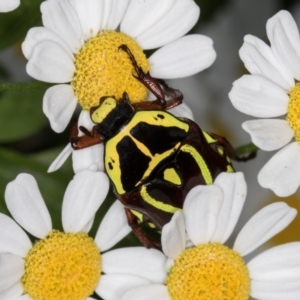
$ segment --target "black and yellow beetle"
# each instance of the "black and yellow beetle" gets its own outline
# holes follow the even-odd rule
[[[163,81],[152,78],[149,73],[145,74],[137,64],[129,49],[124,44],[120,48],[128,53],[137,74],[136,78],[142,82],[157,98],[156,101],[131,104],[125,92],[120,100],[113,97],[102,97],[99,106],[91,109],[91,119],[96,124],[91,132],[80,126],[80,130],[86,135],[79,137],[76,133],[71,136],[71,143],[74,149],[80,149],[103,142],[105,147],[104,162],[106,171],[113,185],[115,194],[124,205],[129,224],[142,243],[148,247],[156,247],[157,243],[150,238],[140,226],[141,222],[159,231],[171,218],[175,211],[182,208],[187,194],[194,186],[211,184],[220,172],[234,172],[230,159],[233,154],[233,150],[230,144],[223,138],[201,130],[197,124],[189,119],[176,117],[169,112],[165,111],[180,104],[183,98],[182,93],[167,86]]]

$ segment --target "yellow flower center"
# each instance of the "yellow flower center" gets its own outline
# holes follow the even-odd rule
[[[101,258],[99,250],[93,240],[85,233],[79,233],[75,234],[56,231],[52,231],[46,238],[36,243],[26,256],[25,261],[25,275],[21,278],[25,293],[27,293],[35,300],[83,300],[93,293],[99,281],[101,274]]]
[[[288,111],[286,119],[289,124],[294,131],[294,137],[297,142],[300,143],[300,83],[299,81],[291,91],[290,94],[290,98],[288,106]]]
[[[122,96],[123,92],[127,92],[131,102],[140,102],[144,100],[147,95],[147,88],[131,75],[136,74],[127,53],[118,49],[120,45],[124,44],[128,46],[135,58],[139,66],[146,72],[150,71],[150,66],[143,51],[133,39],[123,33],[112,31],[101,31],[97,36],[88,40],[79,52],[75,56],[75,72],[71,84],[80,104],[84,110],[99,105],[100,96],[114,96],[119,100]]]
[[[250,291],[250,280],[247,268],[244,261],[238,253],[221,244],[211,243],[187,249],[179,255],[171,269],[166,282],[172,300],[248,300]]]

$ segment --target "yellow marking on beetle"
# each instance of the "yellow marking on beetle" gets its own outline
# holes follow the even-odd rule
[[[199,167],[204,179],[206,184],[208,185],[213,183],[213,179],[210,171],[205,161],[200,154],[193,146],[186,144],[182,146],[180,150],[188,153],[195,159]]]
[[[185,122],[181,120],[167,112],[163,111],[139,111],[137,112],[136,112],[135,116],[131,123],[132,123],[132,127],[136,126],[139,122],[146,122],[151,125],[161,126],[166,127],[172,127],[174,126],[179,128],[187,132],[188,132],[189,128],[189,125]],[[165,118],[158,118],[157,115],[161,115]]]
[[[220,148],[222,147],[217,147],[217,150],[219,154],[223,155],[224,153],[224,149]]]
[[[235,172],[232,166],[231,165],[227,165],[227,169],[226,172],[230,173],[234,173]]]
[[[213,138],[213,137],[206,132],[204,131],[202,131],[203,134],[208,144],[214,143],[218,141],[217,140]]]
[[[112,110],[116,107],[117,103],[115,99],[110,97],[111,98],[106,98],[96,110],[92,113],[91,118],[94,123],[98,124],[102,122]]]
[[[156,226],[151,222],[149,222],[147,223],[150,228],[155,228]]]
[[[165,169],[163,176],[165,180],[177,185],[181,185],[182,183],[182,182],[178,174],[174,168],[167,168],[169,169]]]
[[[150,152],[148,153],[151,155],[146,155],[148,156],[152,159],[151,160],[149,163],[149,165],[142,177],[140,181],[136,183],[136,187],[142,183],[145,178],[149,177],[153,170],[159,163],[172,154],[180,147],[180,143],[177,143],[173,148],[161,154],[156,153],[153,157]],[[136,141],[134,138],[132,139],[135,141]],[[142,145],[145,147],[143,144]],[[138,144],[137,142],[136,144]]]
[[[152,206],[158,209],[169,213],[173,213],[173,214],[177,211],[183,209],[178,208],[168,204],[166,204],[153,198],[149,195],[145,186],[142,186],[141,191],[140,193],[144,201],[151,205]]]
[[[188,132],[190,126],[185,122],[180,120],[167,112],[163,111],[138,111],[130,122],[116,135],[107,141],[105,148],[105,165],[108,175],[112,181],[118,194],[123,194],[126,192],[123,187],[121,180],[121,172],[119,156],[117,152],[116,147],[123,138],[127,136],[131,138],[140,150],[140,151],[151,159],[149,166],[143,175],[140,182],[135,185],[138,186],[146,178],[150,175],[152,171],[162,160],[166,158],[174,152],[180,147],[180,143],[178,143],[172,148],[165,152],[161,154],[156,154],[153,156],[145,145],[133,137],[130,133],[131,129],[135,127],[138,123],[142,122],[146,122],[147,124],[166,127],[176,127]],[[109,169],[109,164],[113,165],[113,169]],[[156,117],[161,114],[163,118]],[[133,166],[134,168],[138,166]]]
[[[130,210],[134,216],[136,216],[140,222],[143,222],[143,214],[135,210],[131,209]]]

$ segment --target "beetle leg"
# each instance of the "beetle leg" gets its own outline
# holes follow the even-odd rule
[[[209,133],[212,137],[216,139],[220,145],[222,145],[227,152],[229,157],[234,160],[237,161],[243,162],[247,161],[256,157],[256,155],[257,151],[253,151],[248,154],[249,155],[244,156],[240,156],[236,155],[236,153],[232,145],[228,142],[226,138],[223,137],[213,133]]]
[[[102,140],[97,131],[97,125],[94,126],[91,132],[86,128],[82,126],[78,128],[85,134],[82,136],[78,136],[78,131],[77,122],[71,126],[70,137],[70,142],[73,149],[76,150],[82,149],[98,144],[102,143]]]
[[[91,138],[94,136],[94,133],[89,131],[88,129],[83,126],[79,126],[80,131],[86,135],[87,136]]]
[[[125,208],[125,211],[129,226],[130,226],[133,232],[142,244],[147,248],[156,248],[160,249],[161,248],[161,244],[153,240],[147,236],[146,232],[142,230],[143,229],[139,227],[138,218],[127,208]]]
[[[161,79],[157,79],[157,80],[163,88],[164,90],[165,95],[169,98],[166,102],[166,106],[163,108],[167,110],[175,107],[181,104],[183,99],[183,95],[179,90],[169,87],[164,80]]]
[[[163,107],[166,105],[165,94],[158,81],[149,74],[149,72],[145,73],[142,69],[137,63],[132,53],[126,44],[122,44],[119,48],[127,53],[131,61],[137,75],[132,74],[134,75],[133,76],[149,89],[157,98],[157,102]]]
[[[169,87],[163,80],[154,78],[148,73],[150,72],[145,73],[142,69],[137,63],[132,53],[126,44],[122,44],[119,48],[127,53],[131,61],[137,75],[132,75],[149,89],[155,96],[157,99],[153,101],[147,101],[134,104],[134,108],[142,110],[149,109],[149,110],[154,109],[159,109],[163,110],[172,108],[182,103],[183,97],[182,93],[178,90]],[[171,99],[167,100],[166,101],[166,96]]]

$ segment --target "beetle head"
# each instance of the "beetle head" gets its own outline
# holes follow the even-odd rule
[[[118,101],[113,97],[102,97],[100,100],[100,105],[91,109],[90,113],[92,121],[96,124],[99,133],[105,140],[110,138],[115,135],[115,133],[121,129],[131,118],[134,112],[134,109],[131,104],[126,93],[124,93],[122,98]]]

